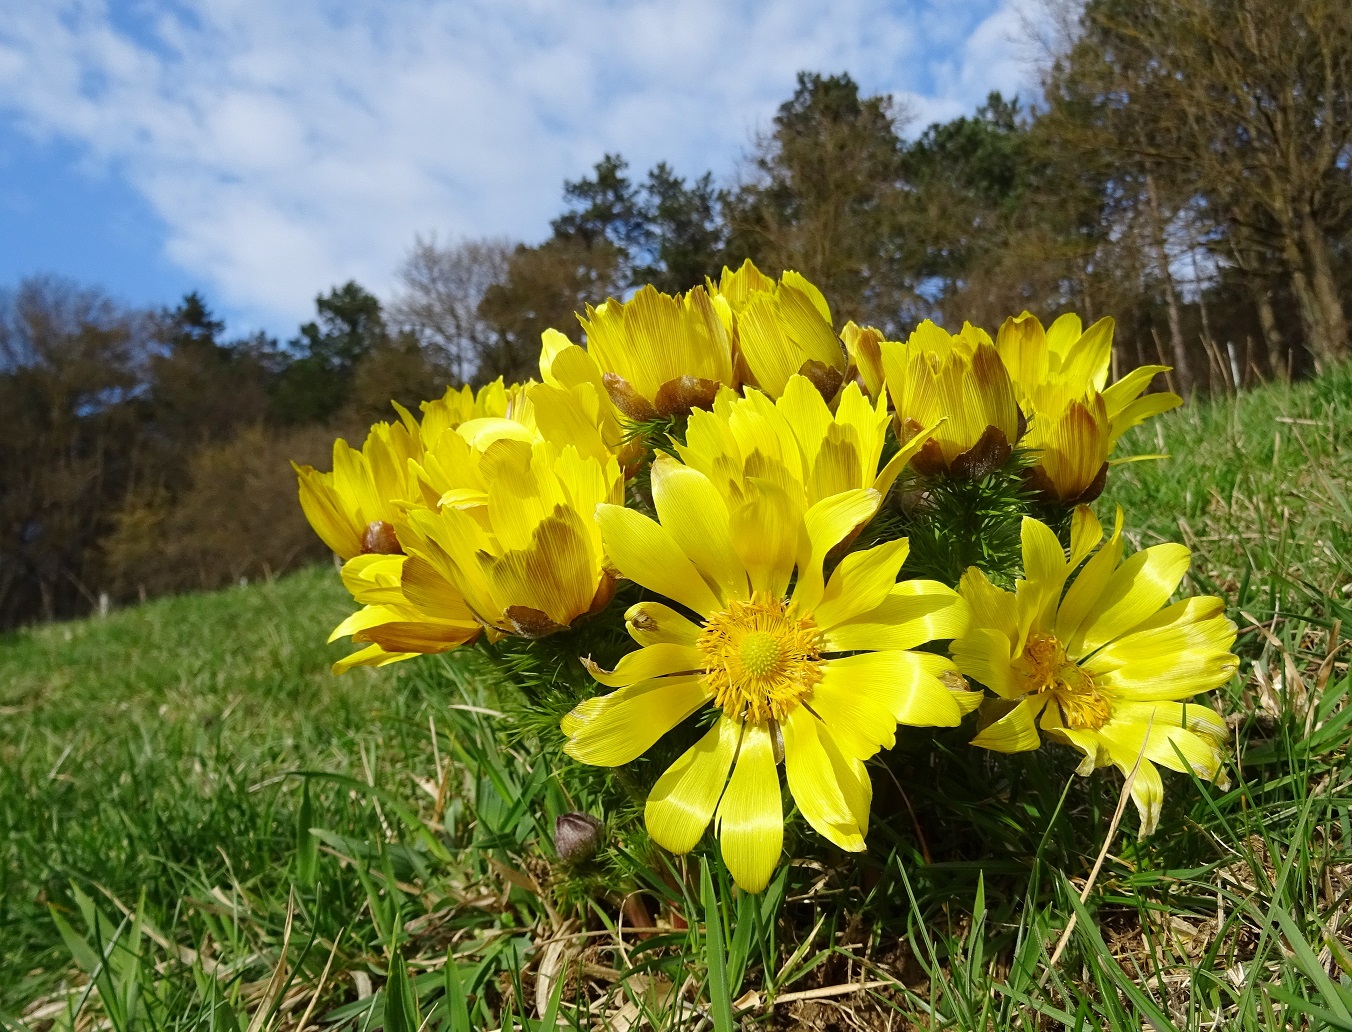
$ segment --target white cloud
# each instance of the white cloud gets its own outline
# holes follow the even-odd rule
[[[604,151],[621,151],[639,171],[664,158],[684,173],[730,174],[753,130],[767,126],[799,70],[848,71],[867,89],[905,96],[930,120],[969,111],[992,88],[1016,91],[1019,62],[1000,41],[1015,26],[1017,0],[986,3],[987,16],[973,31],[970,6],[920,0],[903,9],[880,0],[764,4],[748,0],[663,1],[393,0],[340,4],[322,0],[150,0],[112,7],[104,0],[17,0],[0,23],[0,105],[35,137],[72,139],[143,194],[169,229],[165,250],[178,265],[207,280],[229,305],[265,323],[305,316],[317,291],[350,277],[383,291],[415,233],[512,235],[538,240],[559,208],[561,181],[584,173]]]

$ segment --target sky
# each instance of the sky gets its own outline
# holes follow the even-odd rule
[[[0,21],[0,288],[33,274],[52,273],[92,284],[131,304],[171,304],[189,290],[198,289],[236,334],[261,329],[285,338],[313,312],[314,295],[351,278],[384,297],[414,237],[502,236],[537,243],[562,207],[561,182],[585,175],[606,152],[620,152],[637,176],[662,159],[687,177],[709,170],[726,182],[794,87],[799,70],[851,74],[866,94],[890,93],[916,113],[909,132],[974,110],[992,89],[1028,97],[1032,88],[1027,0],[686,0],[682,3],[532,0],[3,0]]]

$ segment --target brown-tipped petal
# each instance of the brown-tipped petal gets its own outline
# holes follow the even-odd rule
[[[603,376],[603,383],[612,401],[626,416],[636,421],[646,421],[656,418],[657,414],[651,403],[636,391],[628,381],[614,373],[606,372]]]
[[[1027,485],[1041,501],[1051,504],[1063,504],[1058,491],[1047,473],[1040,465],[1026,470],[1024,478]]]
[[[1083,504],[1087,504],[1097,499],[1102,493],[1106,485],[1106,479],[1109,467],[1108,462],[1104,462],[1090,485],[1076,498],[1067,503],[1068,507]]]
[[[614,597],[617,586],[617,577],[609,571],[603,571],[591,606],[585,615],[591,616],[601,612],[607,607]]]
[[[566,629],[564,625],[556,623],[540,610],[524,606],[510,606],[504,611],[504,615],[513,632],[522,637],[534,639],[545,637]]]
[[[1105,487],[1109,464],[1104,462],[1090,484],[1078,495],[1069,499],[1063,499],[1052,480],[1041,466],[1035,467],[1027,471],[1025,478],[1029,486],[1043,502],[1072,508],[1078,505],[1091,503],[1101,495]]]
[[[678,378],[664,382],[659,388],[655,397],[655,406],[657,414],[663,416],[686,415],[693,409],[711,409],[720,385],[717,381],[690,375],[685,375]]]
[[[916,454],[910,460],[911,467],[922,476],[937,476],[948,471],[948,466],[944,458],[941,446],[933,439],[929,439],[924,443]]]
[[[358,631],[352,635],[353,642],[371,642],[391,653],[410,653],[433,654],[448,651],[474,640],[479,634],[479,628],[467,624],[455,625],[404,621],[380,624]]]
[[[556,818],[554,837],[555,850],[559,858],[566,863],[581,863],[593,858],[600,848],[604,826],[600,820],[589,814],[570,811]]]
[[[1004,432],[994,426],[988,426],[975,445],[956,457],[951,465],[951,473],[957,477],[969,479],[978,479],[999,469],[1010,459],[1013,449]]]
[[[799,370],[800,374],[806,377],[818,391],[826,402],[832,402],[845,380],[841,371],[818,360],[810,359],[805,361]]]
[[[393,525],[384,521],[377,520],[369,523],[363,533],[361,543],[362,554],[374,554],[393,555],[402,554],[403,550],[398,539]]]

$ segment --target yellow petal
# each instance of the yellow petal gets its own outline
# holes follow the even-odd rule
[[[373,644],[365,648],[350,654],[332,665],[331,672],[336,675],[340,675],[357,666],[368,666],[379,667],[416,657],[419,653],[388,653],[379,645]]]
[[[1036,608],[1033,619],[1035,627],[1049,627],[1068,572],[1065,553],[1054,532],[1044,524],[1030,517],[1023,517],[1021,531],[1025,582],[1035,594],[1031,599]]]
[[[651,481],[655,507],[662,526],[710,584],[716,587],[724,603],[730,600],[746,601],[749,597],[747,576],[733,546],[728,509],[718,491],[704,474],[681,464],[667,456],[659,456],[651,466]]]
[[[645,808],[645,819],[650,836],[662,847],[676,854],[686,854],[697,845],[710,821],[724,789],[741,734],[741,725],[722,715],[710,730],[663,773],[650,792]]]
[[[975,735],[970,744],[998,752],[1010,753],[1034,750],[1042,743],[1034,721],[1045,705],[1045,699],[1025,698],[982,729]],[[992,703],[988,702],[983,708],[983,714]]]
[[[1191,558],[1189,550],[1181,544],[1166,543],[1148,548],[1130,557],[1115,571],[1086,615],[1077,635],[1067,642],[1068,654],[1078,657],[1129,632],[1152,616],[1166,603],[1188,570]]]
[[[820,316],[819,322],[825,324],[829,328],[832,322],[829,306],[821,290],[800,273],[792,270],[786,270],[781,277],[781,282],[784,286],[802,293],[811,303],[816,312]]]
[[[873,486],[884,497],[891,489],[901,471],[927,441],[931,439],[944,423],[942,418],[934,424],[923,428],[912,435],[889,460],[877,477]]]
[[[404,619],[377,623],[353,634],[353,641],[371,641],[391,653],[434,654],[450,650],[477,638],[483,629],[477,624],[470,626]]]
[[[359,523],[359,516],[353,507],[347,507],[331,482],[332,474],[323,474],[308,466],[300,466],[292,463],[298,477],[300,503],[307,520],[316,533],[332,551],[344,559],[349,559],[361,553],[361,533],[366,527]]]
[[[597,507],[596,518],[600,526],[608,557],[622,575],[705,616],[722,609],[719,601],[668,531],[647,516],[619,505],[602,504]]]
[[[1140,815],[1140,825],[1139,836],[1143,838],[1152,835],[1157,828],[1162,808],[1164,791],[1161,777],[1157,769],[1150,760],[1141,756],[1139,751],[1118,746],[1107,740],[1107,748],[1113,762],[1126,777],[1135,768],[1135,779],[1132,786],[1131,795]]]
[[[743,310],[738,321],[738,339],[741,345],[742,353],[756,385],[773,397],[778,397],[783,394],[789,378],[800,369],[806,357],[801,350],[786,334],[780,315],[779,304],[771,294],[767,292],[754,295]]]
[[[761,485],[748,500],[731,514],[730,526],[733,545],[750,579],[752,590],[776,599],[784,597],[800,551],[800,544],[805,534],[803,520],[785,492],[771,485]]]
[[[556,625],[565,626],[590,609],[595,597],[601,574],[600,556],[592,552],[588,533],[577,512],[559,504],[553,514],[534,527],[528,547],[508,551],[499,556],[482,555],[481,565],[499,609],[505,611],[511,607],[525,607],[545,613]]]
[[[1201,779],[1210,780],[1216,776],[1222,760],[1220,745],[1229,734],[1224,721],[1209,709],[1197,703],[1152,703],[1120,704],[1114,707],[1112,719],[1099,730],[1099,736],[1109,743],[1110,749],[1132,756],[1143,752],[1146,759],[1180,772],[1190,767]]]
[[[811,612],[820,600],[824,589],[823,564],[828,553],[876,513],[882,497],[873,489],[863,489],[830,496],[817,502],[808,509],[803,518],[809,554],[799,556],[798,578],[794,591],[794,600],[802,612]]]
[[[625,614],[626,625],[633,639],[645,646],[662,643],[691,646],[697,642],[702,632],[700,627],[666,605],[655,602],[640,602],[630,607]]]
[[[327,639],[327,643],[332,643],[343,637],[350,636],[367,628],[391,621],[398,618],[397,612],[387,605],[366,605],[351,614],[335,627]]]
[[[937,675],[953,666],[945,657],[902,651],[884,651],[854,655],[823,662],[823,680],[814,688],[811,703],[847,752],[862,759],[870,756],[880,747],[894,745],[895,722],[916,726],[955,726],[962,722],[963,710],[952,692]],[[872,751],[861,746],[871,742]]]
[[[966,634],[969,624],[969,607],[955,591],[936,581],[908,580],[895,584],[880,604],[874,609],[837,624],[824,633],[825,650],[835,652],[902,649],[912,649],[926,642],[958,638]]]
[[[1182,399],[1177,395],[1170,392],[1151,393],[1128,403],[1118,412],[1110,416],[1109,448],[1113,447],[1125,431],[1139,424],[1149,417],[1177,408],[1182,404]]]
[[[416,555],[409,557],[402,565],[400,573],[400,592],[409,606],[423,616],[434,621],[460,623],[469,626],[475,625],[474,615],[458,590],[430,563]]]
[[[1017,629],[1014,594],[992,584],[983,571],[974,566],[963,573],[959,585],[959,593],[968,605],[972,628],[993,628],[1009,638],[1014,639]]]
[[[1085,558],[1101,541],[1103,534],[1101,525],[1097,517],[1087,505],[1078,505],[1072,513],[1070,535],[1070,551],[1068,566],[1070,570],[1076,569]]]
[[[768,728],[764,725],[745,724],[740,750],[730,779],[717,811],[718,832],[723,859],[735,883],[746,892],[757,893],[765,888],[780,858],[783,835],[783,814],[779,778]]]
[[[1047,330],[1046,341],[1048,349],[1059,357],[1066,355],[1077,340],[1083,335],[1082,322],[1077,314],[1068,312],[1063,314],[1055,320]]]
[[[703,664],[705,654],[692,646],[680,644],[654,644],[622,656],[613,671],[607,672],[588,659],[582,660],[595,680],[608,687],[617,688],[652,678],[674,674],[699,672]]]
[[[581,762],[599,766],[614,766],[629,762],[644,752],[659,738],[693,713],[710,697],[700,679],[658,678],[621,688],[607,695],[587,699],[564,717],[560,727],[569,738],[564,748],[569,755]]]
[[[838,624],[872,611],[882,603],[896,583],[899,572],[909,553],[909,542],[902,538],[846,555],[833,572],[822,598],[812,612],[820,630],[828,631]]]
[[[1238,666],[1238,659],[1229,651],[1235,639],[1235,625],[1223,615],[1224,602],[1211,596],[1187,599],[1166,607],[1131,633],[1109,643],[1082,662],[1100,687],[1111,690],[1118,698],[1140,701],[1183,699],[1217,687],[1229,680]]]
[[[1112,344],[1115,322],[1111,317],[1103,317],[1088,328],[1065,350],[1059,373],[1068,382],[1101,391],[1105,384],[1111,362]],[[1053,331],[1057,330],[1057,324],[1053,324]],[[1059,346],[1059,339],[1053,346]]]
[[[1007,318],[997,333],[996,347],[1010,374],[1015,383],[1025,388],[1042,382],[1046,378],[1048,365],[1045,332],[1039,320],[1026,310],[1020,316]]]
[[[841,848],[851,851],[862,851],[865,847],[868,812],[867,804],[861,805],[861,787],[851,760],[842,753],[822,723],[805,708],[799,707],[788,714],[783,725],[785,766],[788,787],[801,813],[816,831]]]
[[[1123,514],[1120,506],[1117,511],[1113,534],[1084,565],[1071,583],[1058,608],[1053,634],[1063,643],[1069,643],[1082,626],[1087,616],[1098,599],[1121,559],[1123,548],[1122,534]]]
[[[367,554],[355,556],[345,562],[341,570],[341,579],[355,600],[365,605],[399,605],[405,601],[400,585],[402,569],[409,557],[402,555]]]
[[[950,651],[960,671],[966,676],[975,680],[1003,698],[1011,699],[1020,698],[1024,693],[1011,668],[1011,643],[1007,634],[993,628],[973,627],[963,636],[952,643]]]
[[[492,554],[493,543],[474,517],[459,509],[447,508],[434,513],[426,510],[411,510],[406,515],[407,527],[400,525],[401,539],[411,554],[427,561],[443,579],[456,587],[475,614],[487,624],[495,623],[500,617],[501,611],[490,590],[489,584],[476,558],[481,553]],[[412,585],[405,585],[405,592],[412,590]]]

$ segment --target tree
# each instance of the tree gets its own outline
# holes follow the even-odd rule
[[[215,318],[198,292],[187,294],[176,308],[161,310],[153,319],[152,339],[158,347],[149,364],[146,420],[157,446],[156,466],[162,475],[178,474],[188,451],[206,441],[221,441],[232,435],[239,426],[264,420],[268,416],[267,370],[255,349],[221,341],[225,325]]]
[[[553,238],[535,248],[520,244],[510,256],[506,280],[486,289],[478,314],[493,331],[492,343],[478,357],[476,380],[483,383],[500,375],[509,380],[538,376],[538,359],[542,332],[549,327],[569,332],[576,326],[575,313],[582,312],[587,304],[599,304],[619,289],[617,282],[621,262],[619,249],[605,240],[589,243],[581,237]]]
[[[455,382],[466,383],[474,376],[479,357],[490,349],[492,331],[480,314],[479,308],[488,289],[506,282],[512,245],[503,239],[463,240],[440,247],[435,238],[418,238],[399,271],[400,289],[391,306],[391,320],[412,332],[426,348],[439,352],[447,370]]]
[[[616,250],[617,262],[614,278],[622,289],[649,283],[668,293],[681,292],[702,282],[706,275],[716,275],[722,261],[724,232],[719,220],[718,197],[711,174],[707,172],[689,184],[663,161],[651,169],[643,186],[635,186],[626,175],[628,164],[619,154],[607,154],[596,164],[592,176],[565,182],[564,197],[569,209],[552,223],[554,240],[580,242],[588,247],[607,244]]]
[[[315,422],[332,418],[348,399],[354,368],[367,354],[390,340],[379,300],[355,282],[351,281],[316,298],[317,319],[301,325],[298,337],[289,344],[296,357],[282,369],[273,391],[274,406],[283,421],[293,423]]]
[[[122,308],[100,293],[57,279],[30,279],[0,299],[0,411],[5,415],[5,432],[0,439],[0,605],[0,627],[40,615],[48,619],[86,610],[95,602],[99,576],[98,543],[127,484],[140,437],[139,399],[151,343],[147,314]]]
[[[703,282],[706,276],[716,277],[725,258],[725,229],[721,222],[717,194],[711,173],[706,172],[688,184],[663,161],[649,171],[642,196],[645,231],[643,246],[646,264],[641,265],[634,277],[638,283],[651,283],[660,290],[670,293],[680,292]]]
[[[1054,106],[1073,112],[1096,131],[1074,137],[1083,152],[1114,159],[1126,170],[1184,199],[1193,217],[1214,227],[1210,240],[1216,262],[1234,259],[1259,278],[1284,277],[1298,301],[1302,327],[1318,367],[1348,355],[1348,327],[1335,273],[1335,249],[1352,224],[1352,18],[1342,0],[1089,0],[1081,17],[1079,38],[1068,45],[1048,77],[1048,94]]]
[[[748,254],[769,269],[795,268],[818,285],[839,311],[849,312],[856,321],[898,328],[904,308],[915,299],[915,283],[901,271],[898,203],[902,190],[902,148],[897,125],[906,115],[888,96],[861,97],[857,84],[848,75],[826,76],[800,72],[794,96],[779,108],[772,132],[758,141],[747,180],[724,196],[732,252]]]
[[[994,92],[975,114],[928,126],[902,153],[906,189],[899,202],[902,225],[902,260],[912,276],[928,285],[925,292],[943,307],[963,308],[968,299],[964,287],[1000,265],[1002,253],[1010,248],[1021,229],[1018,216],[1031,204],[1030,191],[1035,177],[1028,130],[1016,100],[1007,100]]]

